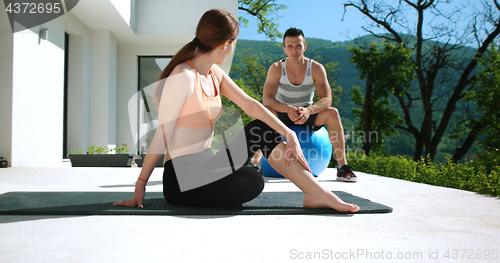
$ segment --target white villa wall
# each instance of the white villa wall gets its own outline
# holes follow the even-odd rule
[[[11,155],[12,120],[12,100],[13,54],[13,36],[9,21],[6,12],[0,12],[0,155],[10,162],[12,160]]]
[[[69,42],[68,93],[68,150],[85,149],[89,143],[101,146],[116,146],[116,104],[117,40],[109,30],[91,30],[70,13],[41,26],[13,34],[6,20],[7,30],[5,35],[11,36],[10,44],[12,52],[8,52],[9,38],[2,38],[2,54],[6,59],[2,59],[2,74],[6,75],[2,88],[2,101],[2,107],[6,108],[1,114],[6,116],[0,123],[0,135],[4,135],[6,143],[2,143],[0,154],[10,161],[12,166],[21,167],[25,166],[36,167],[62,165],[64,72],[64,31],[70,34]],[[38,34],[33,32],[43,27],[49,29],[49,40],[43,40],[38,45]],[[7,59],[10,53],[11,59]],[[11,80],[9,85],[9,75]]]
[[[12,166],[27,166],[31,167],[58,166],[62,164],[63,152],[64,52],[65,32],[69,34],[68,98],[67,139],[67,151],[85,149],[90,143],[102,146],[120,146],[124,143],[135,152],[136,151],[129,120],[128,101],[138,90],[138,56],[158,56],[173,55],[185,44],[193,38],[197,21],[205,11],[212,8],[221,8],[230,12],[237,19],[237,0],[196,1],[146,1],[125,0],[133,6],[129,9],[120,7],[111,8],[110,20],[103,19],[103,14],[86,13],[95,6],[102,5],[109,9],[111,5],[121,4],[120,0],[91,0],[82,4],[80,11],[67,14],[45,24],[13,34],[6,13],[0,11],[0,155],[7,159]],[[49,38],[38,43],[38,33],[39,28],[49,28]],[[228,73],[232,57],[221,67]],[[192,19],[186,19],[186,13],[174,9],[186,10],[186,6],[190,6],[189,15]],[[94,18],[109,22],[109,29],[102,23],[95,23]],[[136,35],[132,33],[136,26],[143,32]],[[122,27],[126,22],[130,27]]]
[[[14,34],[13,63],[12,106],[12,166],[22,167],[27,166],[49,166],[60,165],[62,160],[62,152],[63,136],[62,132],[63,118],[64,70],[64,19],[56,19],[31,30],[37,32],[41,28],[49,29],[48,40],[42,40],[39,45],[39,35],[28,29]]]

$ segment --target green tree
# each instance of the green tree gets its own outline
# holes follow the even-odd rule
[[[459,138],[463,138],[463,132],[468,134],[462,147],[458,148],[455,154],[451,159],[455,162],[460,161],[466,153],[466,150],[479,136],[484,135],[484,139],[479,143],[487,149],[486,151],[496,154],[498,160],[500,145],[500,139],[497,134],[500,134],[500,110],[499,106],[500,98],[500,48],[498,44],[494,44],[489,48],[489,52],[483,56],[477,59],[479,63],[479,71],[474,81],[472,90],[464,92],[465,100],[474,102],[475,108],[461,124],[460,128],[456,130],[454,135]]]
[[[320,56],[315,56],[313,59],[324,66],[325,70],[327,73],[327,78],[331,88],[332,96],[332,105],[338,105],[340,101],[339,95],[340,96],[343,92],[343,90],[341,86],[337,84],[337,79],[336,81],[335,73],[338,69],[337,70],[338,64],[338,62],[327,62]],[[313,100],[314,103],[318,101],[320,99],[318,95],[315,93]]]
[[[238,9],[246,12],[257,19],[258,23],[257,28],[257,32],[265,34],[269,39],[274,40],[282,36],[278,29],[279,21],[278,11],[287,9],[287,5],[277,4],[277,0],[238,0]],[[239,15],[239,22],[243,27],[247,27],[249,20]]]
[[[417,161],[423,156],[428,156],[432,161],[436,155],[438,146],[445,133],[453,124],[452,120],[460,115],[456,110],[463,105],[464,92],[472,89],[471,83],[476,78],[478,60],[486,51],[490,44],[500,35],[500,4],[498,0],[482,0],[468,6],[457,6],[451,9],[445,10],[441,7],[450,7],[450,1],[428,0],[403,0],[389,2],[385,1],[355,0],[345,2],[343,7],[356,9],[368,18],[371,24],[363,28],[373,35],[404,46],[413,50],[412,62],[415,66],[417,85],[398,99],[403,115],[404,123],[395,127],[413,135],[416,142],[413,160]],[[422,112],[422,118],[412,118],[412,112]],[[462,144],[461,150],[467,151],[471,144]],[[459,27],[465,20],[468,24],[463,27]]]
[[[361,131],[364,136],[363,147],[365,154],[369,154],[372,149],[377,150],[381,150],[383,146],[383,137],[398,134],[394,124],[403,121],[395,110],[389,108],[391,102],[388,98],[391,93],[400,98],[410,86],[410,81],[414,78],[413,67],[410,58],[412,51],[400,45],[396,46],[386,42],[382,42],[383,50],[379,50],[377,43],[371,43],[368,48],[356,47],[351,47],[352,59],[360,73],[359,79],[366,79],[365,91],[363,95],[359,87],[353,87],[352,92],[352,99],[357,105],[363,107],[353,109],[353,114],[359,116],[359,122],[356,130]],[[374,139],[372,134],[377,135]]]
[[[233,81],[246,93],[253,98],[259,101],[262,101],[262,95],[263,87],[267,74],[267,69],[272,62],[269,56],[264,56],[263,53],[259,53],[255,54],[251,48],[249,48],[237,54],[236,53],[235,58],[239,63],[233,63],[230,75],[234,76],[235,75],[240,76]],[[252,120],[248,115],[233,103],[226,98],[223,98],[223,105],[225,106],[237,108],[241,114],[245,125]]]
[[[262,101],[263,86],[266,80],[268,67],[270,66],[273,61],[268,54],[265,55],[261,52],[255,53],[252,48],[248,48],[240,53],[236,54],[236,59],[239,63],[232,66],[231,70],[231,74],[239,75],[239,81],[245,83],[243,88],[246,93],[258,101]]]
[[[269,39],[274,40],[283,35],[278,31],[279,20],[278,11],[287,9],[287,5],[277,4],[275,0],[238,0],[238,9],[247,13],[256,18],[258,22],[257,28],[257,32],[265,34]],[[231,70],[232,76],[235,73],[241,77],[234,79],[235,83],[245,92],[255,99],[261,101],[262,99],[262,87],[266,77],[267,70],[258,59],[263,57],[256,54],[250,55],[244,53],[239,59],[243,59],[243,66],[238,63],[233,63]],[[248,124],[252,119],[240,108],[227,98],[222,97],[222,103],[224,107],[236,108],[240,112],[242,119],[244,125]],[[239,20],[240,26],[247,27],[249,20],[239,15]]]

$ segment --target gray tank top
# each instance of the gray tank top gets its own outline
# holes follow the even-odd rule
[[[302,83],[298,86],[291,84],[287,76],[286,69],[286,59],[280,61],[281,63],[282,73],[281,77],[279,81],[278,89],[275,98],[281,103],[298,107],[304,107],[309,106],[313,104],[313,96],[314,98],[315,87],[311,72],[312,60],[308,58],[307,65],[306,74],[304,79]]]

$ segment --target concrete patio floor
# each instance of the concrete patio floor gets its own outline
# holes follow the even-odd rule
[[[317,179],[331,190],[340,190],[390,206],[395,210],[386,214],[320,215],[192,216],[0,216],[0,262],[273,262],[473,262],[500,262],[500,199],[464,191],[415,183],[358,172],[359,183],[344,183],[335,181],[336,170],[328,169]],[[0,194],[15,191],[130,191],[132,196],[134,183],[139,173],[139,168],[74,168],[64,167],[44,168],[12,168],[0,169]],[[300,191],[286,179],[266,178],[265,191]],[[162,168],[156,169],[149,182],[147,191],[161,191]]]

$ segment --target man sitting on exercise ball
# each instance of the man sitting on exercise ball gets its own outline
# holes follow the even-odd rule
[[[286,125],[301,125],[311,129],[318,130],[326,123],[330,141],[333,147],[338,165],[337,172],[337,180],[347,182],[356,182],[357,178],[352,169],[347,163],[345,153],[344,131],[338,110],[332,106],[331,88],[328,82],[326,71],[323,65],[304,56],[307,47],[304,35],[300,29],[290,28],[285,33],[283,39],[283,50],[288,58],[274,63],[269,68],[263,91],[263,104],[272,112]],[[258,152],[254,158],[254,164],[260,163],[260,155]],[[313,105],[313,98],[315,90],[320,99]]]

